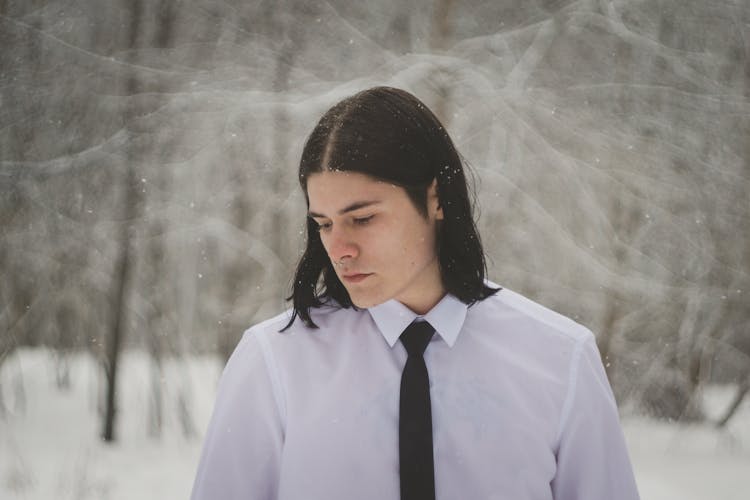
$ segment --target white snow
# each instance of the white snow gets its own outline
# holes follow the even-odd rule
[[[221,364],[216,358],[200,357],[164,361],[161,382],[164,405],[163,433],[160,438],[149,437],[148,420],[152,366],[146,353],[129,351],[124,355],[120,375],[123,382],[119,400],[118,443],[106,444],[99,440],[100,422],[97,412],[97,401],[104,382],[96,362],[89,354],[80,353],[70,356],[70,390],[60,390],[56,384],[56,353],[43,349],[19,349],[0,368],[0,380],[6,412],[0,419],[0,497],[6,500],[25,499],[159,499],[188,498],[201,446],[201,435],[210,415],[215,384],[221,371]],[[691,425],[657,422],[638,416],[623,416],[623,424],[642,498],[646,500],[738,500],[747,498],[750,485],[750,401],[746,401],[725,430],[717,430],[708,425]],[[715,416],[725,408],[732,395],[731,387],[711,387],[705,392],[706,413]],[[192,437],[185,437],[179,418],[179,394],[186,398],[197,433]]]

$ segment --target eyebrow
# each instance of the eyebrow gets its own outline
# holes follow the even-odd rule
[[[369,201],[361,201],[355,202],[349,205],[338,211],[339,216],[340,215],[360,209],[381,203],[381,201],[377,200],[371,200]],[[327,216],[312,211],[308,211],[308,216],[315,218],[326,218]]]

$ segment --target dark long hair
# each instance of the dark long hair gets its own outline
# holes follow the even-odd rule
[[[435,115],[417,98],[404,90],[382,86],[364,90],[337,103],[323,115],[305,142],[299,166],[299,182],[309,207],[307,180],[310,175],[326,170],[353,171],[403,187],[420,214],[427,217],[427,189],[433,179],[437,179],[437,196],[445,218],[438,223],[436,238],[438,260],[443,285],[447,292],[470,305],[499,291],[485,285],[486,265],[482,245],[474,220],[462,161],[448,134]],[[309,327],[317,328],[310,316],[310,308],[319,307],[333,298],[342,308],[355,307],[335,272],[321,241],[316,222],[307,217],[307,246],[298,264],[289,300],[293,301],[294,311],[290,321],[282,331],[292,325],[297,314]]]

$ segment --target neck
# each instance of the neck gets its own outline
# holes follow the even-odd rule
[[[407,307],[417,314],[420,315],[424,315],[430,311],[446,294],[446,293],[443,289],[440,294],[428,300],[425,300],[419,304],[412,305],[407,303],[404,303]]]
[[[410,292],[400,297],[396,299],[417,314],[423,315],[430,311],[447,293],[442,283],[442,279],[435,260],[433,272],[425,273],[425,279],[419,285],[411,287]]]

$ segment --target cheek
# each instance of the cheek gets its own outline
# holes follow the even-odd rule
[[[394,248],[398,248],[400,261],[402,265],[410,269],[418,267],[422,265],[422,261],[426,259],[429,246],[424,235],[412,229],[412,230],[404,233],[402,238]]]

